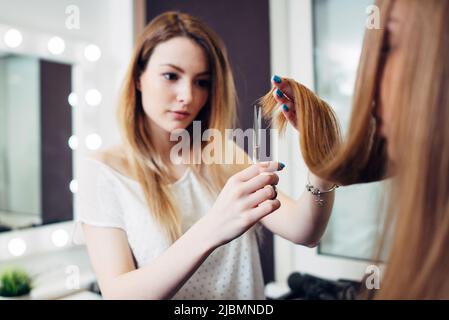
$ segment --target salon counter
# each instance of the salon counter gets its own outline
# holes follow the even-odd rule
[[[14,266],[22,268],[29,272],[33,278],[33,288],[30,294],[29,298],[38,300],[59,299],[101,299],[101,296],[89,290],[96,283],[96,279],[90,264],[86,248],[84,245],[80,245],[47,253],[32,255],[17,259],[0,262],[2,269],[9,266]]]

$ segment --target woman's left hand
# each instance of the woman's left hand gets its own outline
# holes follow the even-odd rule
[[[278,103],[278,108],[280,108],[283,114],[288,121],[294,128],[298,130],[296,108],[295,104],[292,98],[292,89],[289,84],[280,77],[276,75],[272,77],[272,83],[275,88],[273,92],[274,97]]]

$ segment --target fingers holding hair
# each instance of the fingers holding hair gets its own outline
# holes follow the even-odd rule
[[[274,75],[272,79],[272,84],[273,82],[274,88],[272,94],[278,104],[278,110],[280,110],[288,121],[297,129],[297,118],[295,105],[292,98],[291,98],[293,94],[292,89],[288,83],[278,76]]]
[[[272,161],[269,161],[265,162],[261,162],[254,164],[232,176],[236,179],[241,182],[245,182],[250,180],[258,175],[263,172],[273,172],[282,170],[285,166],[285,165],[280,162]]]

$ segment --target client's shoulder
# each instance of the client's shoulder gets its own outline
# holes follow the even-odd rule
[[[103,164],[128,177],[132,178],[131,167],[127,155],[125,147],[122,145],[114,145],[101,150],[91,154],[89,157],[90,158],[99,162]]]

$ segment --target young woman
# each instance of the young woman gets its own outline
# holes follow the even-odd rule
[[[201,130],[214,129],[224,134],[225,129],[233,128],[235,113],[235,92],[232,74],[223,44],[211,30],[196,19],[186,14],[168,12],[154,19],[146,28],[137,43],[124,84],[119,110],[120,123],[124,140],[122,145],[105,150],[84,162],[80,178],[78,220],[82,222],[87,247],[103,296],[111,299],[264,299],[262,274],[254,225],[260,222],[275,233],[298,244],[313,246],[318,242],[328,221],[334,197],[333,191],[325,194],[323,206],[317,205],[315,197],[306,191],[297,201],[277,193],[273,187],[279,181],[275,171],[284,167],[276,161],[245,166],[197,163],[187,164],[173,162],[170,155],[176,142],[170,141],[170,133],[184,129],[192,133],[193,121],[201,121]],[[318,188],[329,189],[332,185],[312,175],[311,182]],[[243,152],[232,143],[223,139],[224,152]],[[197,143],[193,140],[189,150],[194,154],[195,145],[203,151],[208,146],[208,142]]]
[[[379,30],[367,30],[363,48],[354,98],[354,104],[349,132],[346,143],[338,147],[334,157],[325,164],[315,167],[313,171],[326,179],[344,185],[378,180],[391,175],[390,205],[384,240],[389,239],[389,257],[387,261],[387,271],[381,282],[381,288],[376,297],[390,299],[449,299],[449,253],[449,126],[447,122],[449,118],[449,11],[449,1],[433,0],[384,0],[376,2],[380,9],[383,27]],[[284,115],[296,128],[303,119],[298,115],[299,105],[275,94],[272,95],[279,105],[285,105]],[[291,96],[295,96],[301,88],[289,80],[276,77],[275,87]],[[320,120],[312,115],[307,120],[313,122]]]

